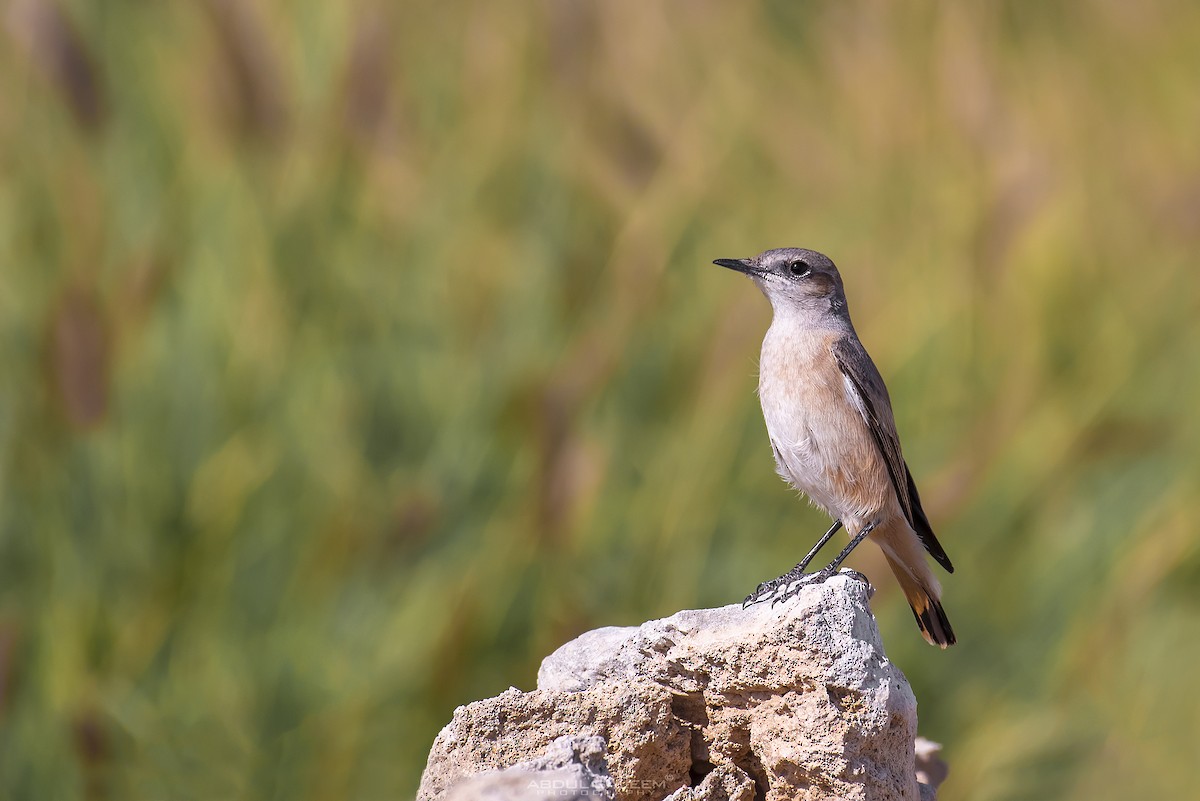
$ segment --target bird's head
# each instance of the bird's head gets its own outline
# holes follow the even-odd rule
[[[846,315],[846,304],[842,280],[834,263],[825,255],[816,251],[800,248],[770,249],[750,259],[716,259],[715,264],[746,274],[752,279],[772,304],[776,314],[802,313],[806,316],[833,314],[840,317]]]

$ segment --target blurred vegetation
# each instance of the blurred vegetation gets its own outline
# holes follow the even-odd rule
[[[1186,2],[946,3],[626,2],[457,3],[11,0],[0,5],[0,682],[0,797],[18,799],[396,799],[412,795],[431,740],[458,704],[533,682],[539,658],[581,630],[733,602],[798,559],[827,523],[775,478],[754,391],[756,351],[770,311],[751,284],[708,262],[790,244],[826,250],[842,266],[858,330],[889,382],[908,456],[936,529],[959,569],[944,585],[961,645],[943,654],[924,645],[874,548],[853,557],[879,584],[875,604],[889,652],[915,686],[924,734],[947,744],[946,800],[1192,798],[1200,705],[1189,666],[1200,660],[1199,434],[1200,278],[1200,6]]]

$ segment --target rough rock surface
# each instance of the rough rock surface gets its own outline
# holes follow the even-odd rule
[[[443,801],[449,788],[473,773],[510,766],[544,752],[553,740],[566,735],[599,736],[607,743],[607,759],[617,798],[638,801],[721,799],[899,799],[915,801],[922,797],[914,772],[916,701],[903,675],[885,657],[868,601],[869,586],[845,574],[808,586],[787,603],[686,611],[636,627],[597,629],[565,644],[542,663],[536,690],[525,694],[515,690],[459,708],[434,743],[418,796],[421,801]]]
[[[606,685],[579,692],[538,690],[524,694],[513,688],[493,698],[457,708],[452,719],[435,740],[418,794],[418,799],[440,799],[441,793],[461,778],[480,771],[505,768],[543,753],[555,738],[580,734],[602,737],[608,746],[608,767],[621,799],[660,799],[682,784],[689,771],[691,734],[686,724],[675,716],[672,707],[673,696],[669,690],[647,681],[616,685]]]
[[[522,801],[533,798],[582,799],[589,801],[612,801],[615,797],[614,783],[608,773],[605,756],[606,744],[601,737],[565,736],[553,741],[543,756],[501,770],[479,773],[455,784],[444,797],[446,801]]]
[[[717,766],[703,778],[699,784],[693,787],[681,787],[663,801],[755,801],[756,787],[753,779],[738,767],[731,765]]]
[[[918,736],[915,741],[915,767],[917,780],[921,785],[924,794],[927,787],[932,791],[938,787],[948,777],[949,769],[945,761],[941,758],[940,753],[942,748],[941,744],[931,741],[926,738]],[[934,797],[930,791],[929,798]]]

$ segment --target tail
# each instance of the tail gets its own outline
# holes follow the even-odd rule
[[[895,558],[888,548],[884,548],[885,556],[911,607],[923,637],[928,642],[944,649],[956,643],[956,638],[950,623],[940,602],[940,587],[925,562],[923,556],[918,556],[926,575],[919,578],[902,562]]]

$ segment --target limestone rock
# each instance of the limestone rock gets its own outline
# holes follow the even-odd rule
[[[541,801],[547,798],[593,801],[611,801],[616,797],[613,782],[608,773],[605,757],[606,744],[601,737],[564,736],[553,741],[541,757],[514,765],[503,770],[478,773],[454,785],[445,796],[446,801]]]
[[[556,738],[573,735],[599,736],[608,744],[608,766],[620,797],[634,801],[654,801],[687,784],[690,755],[690,730],[672,712],[673,695],[666,689],[646,681],[599,687],[576,693],[539,689],[525,694],[513,688],[493,698],[456,708],[453,718],[436,739],[418,792],[418,799],[440,799],[443,792],[463,778],[483,770],[505,768],[543,753]]]
[[[949,772],[948,764],[940,757],[942,745],[922,737],[918,736],[915,741],[915,767],[917,780],[923,784],[936,788],[945,780]]]
[[[663,801],[754,801],[756,788],[753,779],[742,770],[732,765],[722,765],[710,771],[696,787],[684,787],[677,790]]]
[[[503,768],[542,753],[553,739],[565,735],[601,736],[606,741],[609,770],[619,799],[635,801],[722,799],[879,799],[917,801],[922,796],[914,773],[915,699],[903,675],[886,659],[868,602],[868,585],[847,575],[837,575],[825,582],[804,587],[796,598],[782,604],[686,611],[636,627],[595,629],[566,644],[546,659],[539,672],[537,689],[525,694],[513,689],[495,698],[460,707],[435,742],[418,797],[423,801],[440,801],[449,786],[480,770]]]

